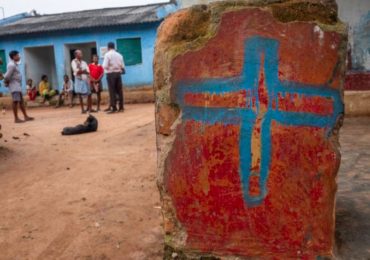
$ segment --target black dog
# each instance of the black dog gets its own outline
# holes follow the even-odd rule
[[[90,115],[89,116],[84,123],[85,124],[80,124],[74,127],[65,127],[62,132],[62,135],[74,135],[86,133],[93,132],[97,131],[98,127],[98,122],[96,118],[94,116]]]

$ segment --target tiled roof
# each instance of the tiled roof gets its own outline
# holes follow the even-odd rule
[[[166,4],[156,4],[143,6],[127,7],[111,8],[91,10],[45,15],[39,15],[26,17],[0,27],[0,36],[9,36],[13,35],[46,32],[50,32],[64,30],[72,30],[76,29],[100,27],[125,25],[155,22],[161,21],[163,18],[158,13],[158,9],[165,7],[168,3]]]

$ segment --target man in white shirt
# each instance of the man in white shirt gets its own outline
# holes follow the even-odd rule
[[[124,102],[122,84],[122,76],[125,72],[125,68],[124,61],[122,55],[118,53],[115,49],[115,44],[111,41],[108,45],[108,51],[104,57],[103,67],[107,75],[108,86],[109,90],[110,102],[110,107],[107,109],[108,113],[123,112],[124,110]],[[117,99],[118,97],[119,107],[117,111]]]
[[[91,91],[89,83],[89,68],[86,62],[82,60],[83,56],[82,52],[81,50],[77,50],[74,52],[75,58],[71,63],[72,68],[75,78],[75,91],[76,93],[79,97],[81,109],[82,114],[83,113],[90,112],[97,112],[94,110],[92,110],[92,106]],[[87,97],[87,110],[84,109],[83,98],[83,97]]]

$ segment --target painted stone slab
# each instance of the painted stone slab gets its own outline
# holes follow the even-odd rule
[[[170,17],[160,28],[155,61],[157,109],[157,123],[159,158],[159,184],[163,206],[167,247],[190,256],[226,256],[265,257],[315,259],[319,257],[332,257],[334,242],[334,208],[336,185],[335,177],[339,166],[340,156],[337,147],[337,133],[343,113],[342,88],[345,63],[346,43],[345,30],[335,22],[324,26],[311,21],[295,21],[283,22],[274,13],[275,5],[262,7],[227,5],[221,3],[182,11]],[[180,35],[183,28],[187,31]]]

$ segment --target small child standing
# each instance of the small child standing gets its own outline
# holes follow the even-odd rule
[[[37,93],[37,89],[35,85],[33,85],[33,81],[32,79],[28,79],[27,82],[27,93],[30,101],[34,101],[36,99]]]
[[[56,106],[57,108],[61,106],[64,97],[64,100],[67,99],[69,100],[69,105],[72,109],[73,105],[73,82],[69,77],[68,75],[64,75],[63,89],[59,96],[59,98]]]

